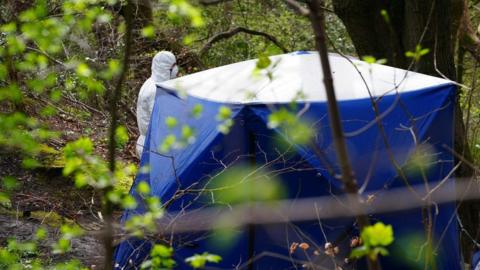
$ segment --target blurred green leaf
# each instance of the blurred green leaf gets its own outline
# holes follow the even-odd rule
[[[121,125],[117,127],[115,131],[115,138],[116,142],[119,147],[123,147],[128,141],[129,139],[128,132],[125,126]]]
[[[221,106],[219,109],[218,113],[216,117],[216,118],[218,121],[222,121],[226,120],[230,118],[232,114],[232,112],[230,108],[225,106]]]
[[[77,66],[76,71],[76,73],[80,76],[84,77],[88,77],[88,76],[92,75],[92,72],[88,65],[85,63],[81,63]]]
[[[256,68],[261,70],[264,69],[268,68],[272,62],[271,61],[269,57],[265,55],[261,55],[258,59],[256,64]]]
[[[169,116],[167,118],[166,116],[165,122],[166,124],[169,129],[172,129],[177,126],[178,122],[176,118]]]
[[[278,199],[284,196],[285,191],[279,179],[269,175],[267,171],[252,167],[240,166],[236,166],[227,169],[226,171],[215,177],[211,180],[208,189],[212,191],[215,201],[223,203],[240,203],[250,201],[266,201]]]
[[[203,111],[203,106],[200,104],[196,104],[193,108],[191,114],[193,117],[197,119],[200,118]]]
[[[313,129],[309,123],[298,118],[298,116],[292,112],[288,111],[284,106],[278,110],[270,114],[268,118],[268,122],[267,126],[272,129],[279,128],[290,142],[296,144],[304,145],[310,143],[315,133],[314,129]]]
[[[186,262],[190,264],[193,268],[197,269],[200,268],[204,268],[207,263],[218,263],[220,262],[222,258],[218,255],[207,253],[209,252],[205,252],[202,254],[196,254],[192,256],[185,259]]]
[[[385,22],[390,23],[390,17],[387,11],[388,10],[382,9],[380,12],[380,13],[383,18]]]
[[[359,258],[367,256],[372,260],[377,260],[378,255],[386,256],[389,254],[387,249],[385,247],[393,243],[394,239],[393,233],[393,229],[391,225],[386,225],[382,222],[378,222],[373,225],[368,226],[364,228],[361,232],[362,245],[353,249],[349,257],[355,258]]]
[[[150,189],[149,185],[145,182],[140,182],[137,187],[137,191],[141,194],[144,195],[148,195],[150,193]]]
[[[387,246],[391,244],[394,240],[393,233],[393,229],[391,225],[386,225],[381,222],[378,222],[371,226],[368,226],[361,231],[361,237],[365,244],[366,245],[374,247],[377,246]]]
[[[145,37],[149,38],[153,38],[155,35],[155,29],[153,25],[149,25],[145,27],[142,30],[142,35]]]

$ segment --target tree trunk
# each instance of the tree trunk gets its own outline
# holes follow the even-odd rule
[[[404,68],[408,67],[411,60],[405,57],[405,51],[415,51],[415,47],[420,44],[422,48],[430,48],[430,53],[422,57],[420,62],[415,65],[416,71],[435,76],[445,76],[452,80],[456,79],[455,59],[454,59],[458,28],[461,21],[466,3],[465,0],[399,0],[393,1],[379,0],[333,0],[334,11],[344,23],[357,51],[360,56],[370,55],[378,58],[386,58],[389,65]],[[479,224],[480,202],[464,202],[460,204],[459,212],[463,225],[470,235],[478,239],[479,233]],[[470,152],[467,144],[465,128],[461,107],[457,99],[455,115],[455,151],[462,154],[467,160],[471,160]],[[470,238],[462,232],[462,251],[466,262],[470,261],[474,246]],[[470,178],[473,174],[472,169],[464,164],[457,173],[457,177]]]
[[[133,8],[134,6],[132,22],[133,24],[132,35],[132,39],[135,45],[132,51],[131,60],[131,69],[133,72],[132,82],[137,82],[138,85],[129,85],[128,95],[133,97],[137,96],[141,83],[151,75],[151,63],[152,55],[155,51],[154,42],[155,38],[150,39],[143,36],[142,33],[143,28],[153,24],[152,6],[150,0],[133,0]]]

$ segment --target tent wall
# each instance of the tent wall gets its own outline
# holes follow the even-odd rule
[[[131,192],[138,200],[140,207],[135,210],[125,212],[123,219],[144,212],[141,199],[135,190],[140,181],[147,181],[152,189],[152,194],[161,198],[164,203],[169,201],[178,189],[194,188],[198,189],[207,184],[211,176],[221,172],[224,164],[245,164],[251,162],[254,153],[256,165],[269,164],[268,170],[281,172],[277,176],[287,191],[285,195],[289,199],[340,194],[342,186],[338,179],[332,175],[308,146],[291,145],[287,154],[279,150],[278,139],[288,140],[281,129],[269,129],[266,124],[272,111],[288,104],[272,105],[251,104],[237,105],[217,103],[189,96],[183,99],[159,87],[141,165],[149,165],[149,171],[138,175]],[[394,160],[403,167],[418,145],[427,144],[436,161],[429,169],[426,176],[429,181],[436,182],[444,178],[453,167],[453,157],[444,146],[453,146],[453,117],[455,88],[451,85],[441,85],[417,91],[383,96],[376,101],[381,117],[381,127],[372,122],[376,117],[370,99],[342,101],[340,106],[344,129],[347,135],[348,148],[359,185],[365,184],[365,194],[382,195],[382,190],[406,185],[390,161]],[[343,256],[348,254],[350,237],[358,234],[351,218],[331,220],[314,221],[297,223],[259,225],[255,227],[255,256],[254,269],[287,269],[301,266],[302,262],[313,258],[299,253],[289,254],[289,247],[292,242],[308,242],[313,247],[323,247],[326,240],[337,243]],[[234,238],[228,240],[230,246],[217,245],[225,235],[220,232],[197,233],[179,236],[175,243],[176,251],[175,258],[179,264],[179,269],[188,269],[183,260],[188,256],[206,251],[222,255],[223,261],[216,268],[229,269],[247,262],[249,237],[245,228],[236,230]],[[405,246],[404,239],[414,239],[409,243],[418,243],[423,235],[424,227],[421,208],[408,211],[372,216],[372,221],[380,220],[393,226],[396,238],[395,244],[391,248],[392,255],[381,259],[385,269],[416,269],[415,252],[406,252],[399,247]],[[434,213],[434,239],[438,245],[438,269],[460,269],[460,261],[454,203],[439,205],[438,214]],[[306,109],[300,118],[311,122],[317,134],[315,143],[338,174],[329,125],[326,104],[322,102],[298,103],[297,110]],[[115,259],[118,266],[139,265],[149,253],[149,244],[144,241],[132,239],[120,244],[116,251]],[[182,125],[188,125],[196,129],[196,142],[181,149],[173,150],[166,155],[158,152],[166,135],[173,133],[180,136]],[[191,193],[178,198],[170,204],[168,210],[174,212],[181,209],[190,210],[220,204],[209,197]],[[230,107],[235,124],[227,135],[218,132],[216,116],[221,105]],[[180,127],[170,130],[164,123],[167,116],[177,117]],[[320,265],[330,268],[332,261],[324,256],[317,256],[313,259]],[[409,184],[423,183],[423,176],[407,173]],[[191,112],[196,104],[202,104],[203,112],[199,119],[192,116]],[[251,154],[252,138],[255,152]],[[280,156],[282,162],[272,162]]]

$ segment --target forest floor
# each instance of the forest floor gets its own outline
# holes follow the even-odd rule
[[[10,195],[11,203],[7,205],[0,205],[0,245],[5,246],[9,239],[15,239],[19,241],[32,240],[38,228],[43,227],[48,231],[47,238],[39,243],[39,253],[46,257],[46,261],[52,264],[75,258],[79,259],[84,265],[92,269],[102,269],[102,261],[103,247],[95,233],[102,228],[102,221],[99,215],[101,204],[98,193],[90,188],[76,189],[73,180],[62,175],[63,164],[61,157],[61,149],[67,143],[83,136],[89,136],[95,144],[95,153],[106,158],[107,152],[108,116],[80,102],[66,100],[58,110],[58,114],[53,117],[45,118],[40,117],[35,107],[27,107],[27,114],[39,117],[44,125],[59,133],[58,137],[48,142],[49,150],[48,157],[43,159],[41,166],[35,169],[24,169],[18,154],[13,152],[5,153],[0,153],[0,178],[11,176],[16,178],[20,185]],[[60,237],[60,227],[61,223],[77,224],[86,231],[85,235],[72,241],[71,250],[68,254],[60,255],[53,254],[52,246]],[[125,162],[137,164],[138,160],[135,155],[136,126],[132,116],[126,124],[131,139],[128,144],[123,150],[119,151],[118,158]],[[122,189],[128,192],[131,181],[122,184]],[[115,215],[120,216],[122,211],[118,208]],[[0,192],[4,188],[0,186]]]

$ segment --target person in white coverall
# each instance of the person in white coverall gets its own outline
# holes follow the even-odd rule
[[[172,79],[176,77],[178,72],[178,68],[176,64],[176,58],[173,53],[166,51],[161,51],[154,56],[151,67],[152,73],[150,77],[145,81],[140,90],[137,102],[137,121],[140,135],[137,141],[136,150],[138,157],[141,157],[143,150],[145,139],[151,116],[154,104],[156,93],[156,86],[158,83]]]

